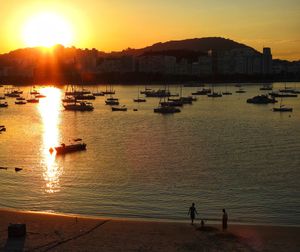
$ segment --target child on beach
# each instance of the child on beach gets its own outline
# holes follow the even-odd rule
[[[193,224],[195,218],[195,214],[199,215],[198,214],[197,211],[195,207],[195,205],[193,202],[192,205],[189,209],[188,215],[190,215],[191,221],[192,226]]]

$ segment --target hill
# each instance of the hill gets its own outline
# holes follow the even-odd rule
[[[236,42],[232,40],[219,37],[208,37],[206,38],[197,38],[189,39],[164,42],[160,42],[144,48],[138,49],[128,49],[121,52],[121,54],[132,55],[141,55],[145,53],[151,52],[182,51],[191,51],[196,52],[207,53],[207,51],[212,50],[218,52],[235,49],[240,48],[247,48],[256,52],[259,53],[254,49],[246,45]],[[119,52],[114,52],[117,54]]]

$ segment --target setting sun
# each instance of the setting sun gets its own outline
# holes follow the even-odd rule
[[[23,39],[26,46],[43,46],[48,47],[52,46],[56,44],[61,44],[65,46],[71,45],[73,41],[73,30],[71,25],[61,16],[55,13],[41,13],[31,17],[25,24],[22,31]]]

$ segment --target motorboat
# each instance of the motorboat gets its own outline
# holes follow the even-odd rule
[[[37,94],[36,96],[35,94],[35,98],[45,98],[46,96],[41,94]]]
[[[273,90],[272,84],[264,84],[260,89],[260,90],[265,91]]]
[[[221,93],[223,94],[221,95],[232,95],[232,92],[226,91]]]
[[[289,98],[294,97],[294,98],[299,96],[297,94],[287,93],[272,92],[268,94],[273,97],[284,97]]]
[[[178,108],[170,106],[161,106],[157,108],[154,108],[154,112],[156,113],[167,114],[171,114],[180,112],[182,111]]]
[[[39,99],[37,98],[30,98],[32,99],[28,99],[27,102],[30,103],[39,103]]]
[[[120,99],[116,98],[115,98],[111,96],[110,97],[106,99],[105,104],[108,105],[119,105],[119,101],[118,100]]]
[[[157,90],[156,91],[154,90],[145,91],[145,93],[144,93],[146,97],[161,97],[159,98],[166,97],[170,97],[171,95],[172,94],[168,91],[164,89],[161,89]]]
[[[215,98],[219,97],[222,97],[222,94],[221,93],[213,92],[206,95],[209,97]]]
[[[79,141],[82,141],[82,139],[77,139],[73,141],[75,142],[68,145],[63,143],[59,146],[48,149],[51,154],[55,151],[56,151],[56,154],[64,154],[79,151],[86,150],[86,144]]]
[[[25,98],[20,96],[21,97],[17,97],[16,100],[27,100]]]
[[[37,90],[33,90],[31,91],[30,92],[31,95],[36,95],[40,94]]]
[[[105,103],[107,105],[119,105],[119,101],[115,100],[106,100]]]
[[[137,98],[132,100],[135,102],[139,102],[138,103],[142,102],[146,102],[146,99],[142,98]]]
[[[237,93],[246,93],[246,92],[243,88],[239,88],[236,92]]]
[[[206,95],[212,92],[213,91],[209,88],[203,88],[202,90],[198,90],[198,91],[192,93],[192,95]]]
[[[93,92],[92,94],[95,96],[104,96],[105,95],[102,91],[100,92]]]
[[[74,97],[72,96],[67,96],[61,100],[63,101],[61,102],[66,103],[74,103],[76,101]]]
[[[281,106],[277,108],[273,108],[273,112],[292,112],[293,110],[293,108],[287,107],[286,107],[283,105],[281,105]]]
[[[181,107],[183,106],[183,102],[181,100],[177,100],[175,101],[166,101],[160,102],[160,105],[164,107],[167,106],[177,107]]]
[[[16,99],[15,104],[19,105],[23,105],[27,103],[26,101],[22,100],[17,100]]]
[[[0,132],[5,132],[6,130],[5,126],[4,125],[0,125]]]
[[[73,103],[64,103],[63,105],[66,110],[75,111],[90,111],[94,110],[94,108],[92,104],[93,103],[82,101],[78,102],[76,101]]]
[[[94,100],[97,98],[93,95],[89,94],[84,94],[80,95],[76,95],[73,97],[77,100]]]
[[[127,111],[127,107],[123,106],[121,107],[112,107],[112,111]]]
[[[6,102],[1,102],[0,105],[0,107],[8,107],[8,103]]]
[[[269,97],[268,95],[258,95],[252,98],[247,99],[247,103],[258,104],[266,104],[279,102],[273,97]]]

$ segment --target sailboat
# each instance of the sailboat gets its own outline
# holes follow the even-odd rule
[[[107,88],[107,84],[106,86],[106,90],[101,92],[106,95],[107,94],[111,94],[109,95],[115,94],[115,89],[114,91],[111,84],[109,90]]]
[[[289,107],[284,107],[286,106],[282,104],[282,97],[280,101],[280,106],[276,108],[276,107],[273,108],[273,112],[292,112],[293,110],[293,108]]]
[[[214,92],[214,85],[212,85],[212,92],[206,95],[209,97],[215,98],[220,97],[222,97],[222,94],[217,92]]]
[[[229,92],[227,89],[227,85],[225,85],[225,90],[226,88],[225,92],[222,92],[223,95],[232,95],[232,92]]]
[[[104,93],[102,91],[98,91],[98,87],[97,86],[97,91],[92,93],[94,96],[104,96]]]
[[[154,113],[169,114],[171,114],[181,112],[181,110],[180,109],[176,107],[171,105],[171,104],[165,101],[166,97],[162,97],[160,98],[159,107],[155,108],[154,109]],[[160,100],[163,98],[163,101]]]
[[[142,102],[146,102],[146,99],[142,98],[139,97],[140,91],[139,93],[139,88],[138,90],[138,98],[133,99],[134,102],[139,102],[137,103]]]

